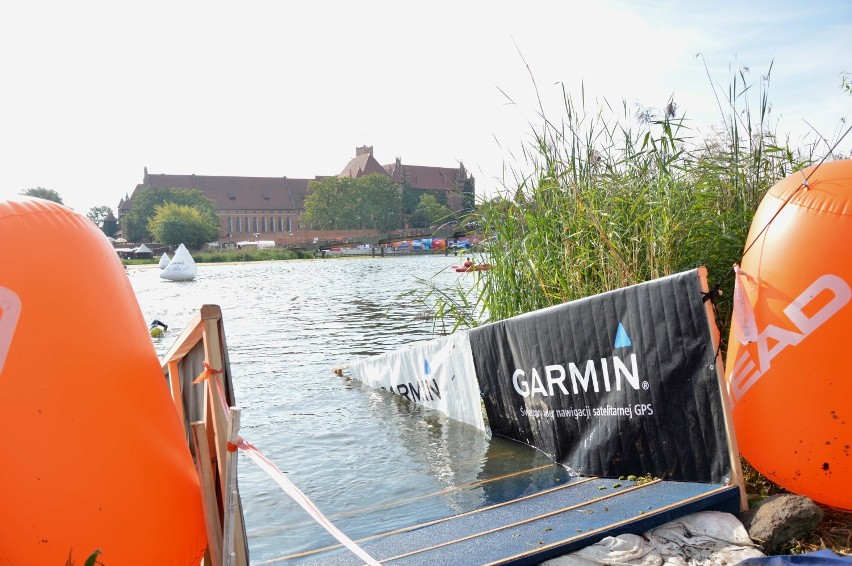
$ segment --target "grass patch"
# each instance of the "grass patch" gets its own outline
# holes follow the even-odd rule
[[[313,252],[291,250],[275,248],[268,248],[266,249],[228,249],[194,252],[192,255],[196,263],[212,263],[235,262],[260,261],[289,260],[296,259],[314,258]]]
[[[272,248],[259,250],[239,249],[229,249],[191,252],[193,259],[196,263],[214,263],[237,262],[270,261],[301,259],[307,259],[316,257],[313,252]],[[151,258],[149,259],[126,259],[121,261],[126,265],[146,265],[159,263],[159,258]]]

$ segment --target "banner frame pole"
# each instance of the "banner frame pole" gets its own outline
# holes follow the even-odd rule
[[[711,339],[712,348],[715,355],[715,369],[722,405],[729,455],[731,462],[731,473],[730,484],[738,486],[740,493],[740,508],[742,512],[748,510],[748,505],[739,451],[731,412],[732,405],[727,386],[723,359],[720,346],[720,333],[716,323],[711,299],[704,302],[704,307]],[[707,276],[707,268],[702,266],[697,269],[702,295],[710,292]]]

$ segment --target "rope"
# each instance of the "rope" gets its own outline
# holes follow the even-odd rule
[[[231,441],[227,441],[227,452],[235,452],[240,448],[259,467],[263,470],[296,502],[319,524],[342,544],[370,566],[380,566],[380,564],[333,524],[299,488],[289,480],[283,472],[253,445],[238,435]],[[205,369],[201,373],[192,383],[197,385],[215,375],[223,371],[211,368],[208,362],[204,360],[203,365]],[[217,394],[225,415],[229,415],[229,408],[222,384],[222,380],[215,379]]]
[[[827,160],[842,141],[852,130],[852,126],[850,126],[811,171],[808,175],[804,175],[804,171],[800,170],[803,177],[803,181],[789,196],[761,229],[750,244],[748,244],[739,258],[713,288],[707,293],[703,295],[703,301],[705,302],[718,294],[721,288],[721,282],[725,280],[735,272],[735,268],[742,264],[742,261],[746,255],[770,226],[784,208],[803,187],[806,190],[810,189],[809,180]]]
[[[380,566],[380,564],[353,541],[330,522],[308,497],[292,483],[280,469],[254,446],[240,437],[237,444],[250,459],[263,470],[295,501],[324,528],[334,537],[368,565],[373,566]]]
[[[198,384],[216,374],[222,373],[222,370],[218,370],[210,367],[209,363],[207,361],[203,361],[203,365],[205,369],[201,372],[197,378],[191,383]]]

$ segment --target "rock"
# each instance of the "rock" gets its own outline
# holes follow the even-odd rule
[[[781,494],[768,497],[757,507],[744,512],[740,516],[740,520],[746,528],[751,539],[760,544],[765,552],[770,553],[784,543],[792,539],[801,538],[816,530],[824,515],[823,511],[810,499],[804,496],[788,494]]]

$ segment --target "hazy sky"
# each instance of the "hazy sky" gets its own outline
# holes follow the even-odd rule
[[[454,167],[460,160],[476,176],[478,194],[497,188],[504,166],[529,138],[536,102],[531,73],[549,112],[559,120],[560,82],[578,99],[582,81],[589,109],[605,96],[612,103],[662,108],[672,95],[695,129],[706,132],[720,117],[710,78],[727,91],[733,71],[744,66],[756,87],[773,62],[769,96],[780,133],[789,132],[793,140],[816,139],[807,122],[827,138],[836,139],[842,119],[852,120],[852,97],[839,89],[841,72],[852,72],[852,3],[848,1],[559,1],[317,1],[92,2],[10,2],[0,7],[0,199],[37,185],[56,190],[70,206],[84,213],[96,205],[116,206],[142,179],[144,166],[151,173],[311,178],[340,172],[359,145],[373,145],[377,161]],[[852,133],[839,148],[848,155],[852,149]]]

